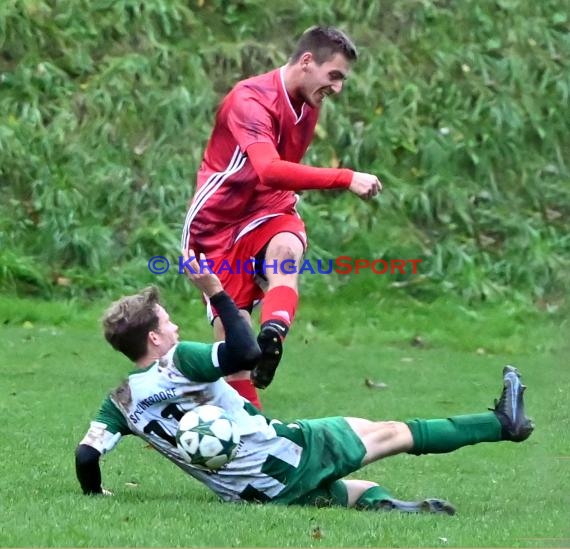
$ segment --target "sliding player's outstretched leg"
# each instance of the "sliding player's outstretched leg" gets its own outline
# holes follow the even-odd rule
[[[442,499],[431,498],[415,501],[406,501],[397,499],[388,494],[381,486],[377,486],[368,489],[357,501],[354,507],[361,510],[396,511],[406,513],[425,513],[455,515],[456,511],[453,505],[447,501]]]
[[[506,365],[503,370],[503,389],[500,398],[496,400],[494,408],[489,408],[495,413],[501,424],[502,428],[502,436],[504,440],[509,440],[515,442],[520,442],[525,440],[530,436],[534,429],[534,423],[525,415],[524,402],[523,397],[526,386],[522,384],[519,371],[514,366]]]

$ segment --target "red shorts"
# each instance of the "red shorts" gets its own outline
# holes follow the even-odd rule
[[[264,296],[264,291],[255,280],[260,278],[256,275],[254,260],[274,236],[281,233],[291,233],[297,236],[302,243],[305,250],[307,246],[307,240],[304,223],[299,216],[290,214],[282,214],[267,220],[257,227],[239,237],[229,252],[222,256],[207,257],[209,261],[213,261],[211,268],[212,272],[216,273],[226,291],[234,300],[238,308],[250,310]],[[211,322],[217,315],[207,300],[207,313]]]

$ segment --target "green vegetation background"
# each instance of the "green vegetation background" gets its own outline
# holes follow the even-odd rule
[[[451,291],[474,301],[511,295],[556,304],[567,289],[570,248],[570,184],[568,158],[570,138],[569,1],[496,0],[451,2],[443,0],[316,1],[138,0],[4,0],[0,5],[0,285],[5,291],[46,296],[97,295],[109,290],[133,289],[156,278],[148,273],[147,260],[157,254],[175,260],[187,202],[192,194],[196,170],[220,99],[237,80],[284,64],[297,36],[312,23],[333,24],[345,29],[359,46],[361,56],[341,97],[327,103],[306,162],[320,166],[344,166],[377,174],[385,184],[385,193],[371,205],[345,193],[306,193],[301,206],[311,239],[310,257],[423,258],[419,276],[376,277],[378,286],[392,283],[424,298]],[[158,282],[164,287],[185,288],[179,277],[169,273]],[[326,276],[328,286],[337,287],[343,281]],[[318,283],[306,276],[307,293]]]

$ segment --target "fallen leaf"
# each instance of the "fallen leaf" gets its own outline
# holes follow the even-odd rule
[[[418,335],[415,335],[410,342],[411,346],[416,347],[425,347],[425,343],[422,337]]]
[[[323,533],[320,527],[318,526],[317,526],[313,528],[311,532],[311,537],[314,539],[322,539],[323,537]]]
[[[330,163],[330,167],[333,168],[339,168],[340,164],[340,162],[336,154],[333,151],[332,156]]]
[[[382,382],[375,382],[369,378],[365,378],[365,382],[364,380],[365,386],[366,386],[373,389],[384,389],[388,387],[386,383]]]
[[[550,208],[546,208],[546,217],[548,221],[553,221],[561,217],[562,217],[562,213],[556,210]]]
[[[486,248],[487,247],[491,246],[496,243],[496,239],[490,236],[489,236],[482,233],[479,236],[479,241],[481,245],[482,246]]]
[[[404,281],[396,281],[391,283],[389,287],[396,288],[404,288],[420,284],[429,280],[427,276],[419,274]]]

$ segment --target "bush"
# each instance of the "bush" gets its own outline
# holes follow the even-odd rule
[[[312,165],[349,167],[378,174],[386,188],[379,202],[368,205],[342,193],[306,193],[301,207],[309,229],[314,254],[423,258],[421,283],[404,287],[456,292],[476,300],[521,293],[534,298],[560,293],[566,288],[570,253],[570,191],[568,167],[570,120],[559,111],[570,96],[568,15],[555,0],[532,2],[513,0],[448,2],[444,0],[387,0],[382,2],[293,0],[286,2],[204,0],[42,1],[7,0],[0,7],[0,188],[0,243],[3,255],[0,283],[5,289],[39,293],[99,291],[147,279],[146,262],[152,255],[178,256],[178,240],[195,175],[219,99],[237,80],[285,63],[295,37],[314,23],[334,24],[348,30],[362,54],[341,96],[324,107],[315,142],[305,160]]]

